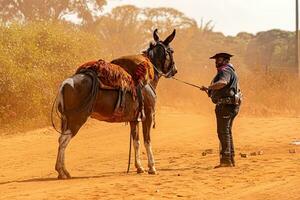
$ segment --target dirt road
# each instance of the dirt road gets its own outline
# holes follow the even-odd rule
[[[132,173],[126,174],[129,138],[129,127],[122,124],[111,124],[90,120],[71,142],[66,151],[66,165],[74,179],[68,180],[56,180],[57,175],[54,169],[56,157],[58,135],[50,128],[11,135],[0,136],[0,199],[28,199],[32,200],[39,199],[173,199],[218,199],[222,197],[222,200],[242,199],[273,200],[285,199],[294,200],[300,200],[300,147],[288,144],[294,139],[300,137],[300,118],[252,118],[238,117],[234,129],[234,137],[237,153],[249,153],[262,150],[264,155],[251,156],[247,158],[237,157],[237,164],[236,168],[212,169],[218,161],[218,143],[215,131],[215,124],[214,117],[180,113],[172,113],[158,113],[157,128],[152,133],[152,142],[158,175],[136,174],[132,165]],[[214,153],[202,157],[202,152],[206,149],[213,149]],[[142,147],[143,166],[147,167],[145,151]],[[295,149],[297,153],[289,153],[290,149]]]

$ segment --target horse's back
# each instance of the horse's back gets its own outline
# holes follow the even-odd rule
[[[125,56],[112,60],[111,63],[118,65],[123,68],[132,76],[135,81],[138,81],[143,80],[144,82],[148,82],[154,78],[154,69],[153,65],[150,60],[146,56],[142,54],[137,54],[139,55],[133,55]],[[142,75],[136,71],[141,71],[141,70],[145,72]]]

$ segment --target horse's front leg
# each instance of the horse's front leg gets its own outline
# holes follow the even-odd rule
[[[133,142],[134,149],[135,153],[135,166],[137,170],[137,173],[144,173],[144,168],[142,166],[140,158],[140,144],[138,128],[138,122],[130,122],[131,131],[131,135]]]
[[[151,145],[151,141],[150,134],[152,122],[152,114],[148,114],[150,115],[147,115],[145,120],[143,122],[143,130],[144,144],[146,149],[148,161],[148,169],[149,167],[148,173],[151,174],[157,174],[155,167],[155,163],[153,154]]]

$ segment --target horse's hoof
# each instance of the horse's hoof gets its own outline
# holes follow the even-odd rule
[[[65,175],[68,179],[72,178],[70,174],[70,173],[65,170],[64,171]]]
[[[146,171],[142,168],[137,168],[137,173],[140,174],[145,172]]]
[[[148,174],[153,175],[154,175],[158,174],[156,170],[153,168],[148,170]]]
[[[64,180],[69,178],[65,175],[63,175],[59,174],[58,177],[59,180]]]

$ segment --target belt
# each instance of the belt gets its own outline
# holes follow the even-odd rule
[[[235,98],[233,97],[224,97],[226,98],[222,98],[218,99],[217,104],[218,105],[223,105],[221,104],[230,105],[234,104],[232,105],[236,104]]]

